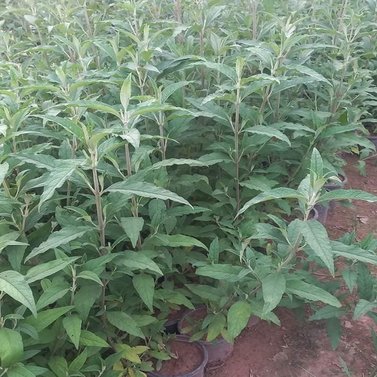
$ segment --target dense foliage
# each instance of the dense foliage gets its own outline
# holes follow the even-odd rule
[[[150,0],[1,0],[0,5],[0,299],[0,376],[18,377],[51,376],[144,376],[152,367],[152,360],[168,358],[165,346],[164,324],[170,310],[206,304],[210,313],[193,338],[214,339],[220,335],[231,342],[244,329],[251,314],[279,324],[274,309],[278,306],[301,307],[310,301],[314,319],[327,319],[334,347],[339,339],[340,316],[353,309],[355,317],[371,312],[376,305],[375,283],[367,264],[377,264],[376,243],[371,237],[357,245],[350,234],[339,241],[330,241],[323,225],[309,217],[315,204],[354,198],[375,201],[375,196],[354,190],[326,192],[323,187],[327,180],[336,179],[344,163],[338,152],[352,151],[366,157],[374,149],[361,122],[371,122],[375,101],[376,41],[372,32],[376,25],[376,0],[357,1],[191,0],[160,1]],[[344,281],[319,282],[311,272],[314,268],[326,268],[335,276],[334,260],[340,256],[350,261],[341,272]],[[344,283],[350,293],[357,288],[360,299],[355,308],[343,305]]]

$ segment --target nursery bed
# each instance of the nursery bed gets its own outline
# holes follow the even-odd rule
[[[343,334],[338,348],[333,350],[326,333],[325,323],[319,322],[302,322],[292,313],[288,311],[280,311],[279,316],[282,324],[280,328],[274,325],[261,321],[254,328],[246,329],[236,341],[233,354],[222,367],[214,371],[208,371],[205,377],[340,377],[348,376],[357,377],[377,377],[377,354],[371,338],[371,327],[377,328],[373,321],[368,317],[362,317],[359,321],[354,321],[349,317],[342,319]],[[370,233],[377,235],[377,204],[355,201],[352,206],[348,207],[337,205],[331,210],[326,226],[332,238],[336,238],[347,232],[355,230],[359,239]],[[346,171],[348,178],[348,188],[360,189],[373,193],[377,193],[377,159],[368,159],[366,167],[367,177],[361,176],[357,168],[357,156],[346,156],[347,164]]]

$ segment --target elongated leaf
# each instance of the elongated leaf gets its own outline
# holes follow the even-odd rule
[[[331,241],[332,252],[336,255],[344,257],[348,259],[354,260],[375,265],[377,265],[377,255],[367,250],[362,249],[355,245],[347,245],[337,241]]]
[[[88,109],[95,110],[102,112],[107,113],[114,115],[119,118],[120,118],[120,114],[119,113],[116,109],[109,105],[105,104],[104,103],[92,100],[79,100],[81,101],[76,101],[67,103],[64,105],[71,107],[84,107]]]
[[[87,348],[84,348],[83,352],[78,355],[71,363],[69,366],[69,370],[70,374],[76,373],[80,371],[88,357],[88,353]],[[80,338],[81,340],[81,335]]]
[[[0,252],[1,254],[2,250],[8,246],[27,245],[29,245],[27,243],[19,242],[15,240],[20,237],[20,233],[15,231],[12,231],[0,236]]]
[[[68,293],[69,289],[64,286],[58,285],[56,286],[52,286],[46,289],[39,298],[36,305],[38,311],[55,302],[66,295]]]
[[[275,199],[290,198],[300,199],[304,199],[301,193],[296,190],[288,188],[276,188],[271,190],[264,192],[258,195],[246,203],[240,210],[237,215],[238,216],[247,210],[247,209],[256,204]]]
[[[89,227],[77,226],[70,226],[62,229],[56,232],[52,233],[46,241],[41,243],[38,247],[33,249],[30,254],[26,257],[25,261],[27,261],[34,257],[47,251],[68,243],[82,236],[87,232],[93,229]]]
[[[338,189],[340,190],[335,190],[328,192],[327,192],[320,196],[318,203],[333,200],[347,200],[345,199],[354,200],[361,200],[369,202],[377,202],[377,196],[361,190],[348,189],[350,190]]]
[[[356,306],[354,310],[353,319],[357,320],[358,319],[372,310],[377,307],[377,301],[373,302],[370,302],[366,300],[362,299],[360,299]]]
[[[34,369],[33,366],[29,366],[28,368],[25,367],[20,364],[17,364],[8,369],[7,373],[7,377],[36,377],[36,374],[31,370],[29,369]],[[47,369],[46,368],[42,368],[40,369],[44,372],[40,373],[41,374],[47,371]]]
[[[174,193],[170,191],[146,182],[129,182],[125,181],[116,183],[110,186],[106,191],[111,192],[118,192],[126,194],[131,194],[143,197],[160,199],[165,200],[170,200],[191,206],[189,202],[183,198]]]
[[[152,276],[144,274],[138,274],[140,275],[135,275],[132,280],[134,287],[142,300],[151,312],[153,311],[153,303],[155,284],[154,278]]]
[[[186,86],[192,82],[189,81],[182,81],[174,83],[173,83],[167,86],[162,90],[161,97],[161,102],[163,103],[167,102],[166,101],[174,92],[183,87]]]
[[[288,68],[296,70],[301,73],[306,75],[309,76],[317,81],[321,81],[327,83],[328,85],[332,85],[331,84],[324,76],[312,69],[308,67],[301,65],[297,65],[289,65]]]
[[[339,344],[342,332],[342,327],[340,319],[336,318],[331,318],[326,321],[326,325],[327,333],[331,343],[332,348],[335,350]]]
[[[274,273],[266,276],[262,281],[262,289],[263,297],[265,304],[263,310],[266,313],[273,310],[280,302],[285,291],[286,287],[286,283],[284,275],[280,273]]]
[[[3,327],[0,330],[0,357],[1,365],[4,369],[14,364],[22,359],[23,353],[23,343],[22,338],[19,332]]]
[[[76,315],[70,315],[70,316],[63,319],[63,326],[67,333],[67,334],[77,350],[79,347],[79,343],[81,334],[81,330],[82,320]]]
[[[162,234],[158,234],[154,236],[157,238],[159,244],[166,246],[173,247],[189,247],[196,246],[203,249],[208,250],[208,248],[201,242],[195,238],[188,236],[180,234],[172,235]]]
[[[206,61],[198,61],[200,62],[192,63],[193,66],[202,65],[212,70],[215,70],[223,74],[229,78],[234,82],[236,82],[237,78],[237,76],[236,72],[233,68],[228,66],[225,64],[221,63],[217,63]]]
[[[126,131],[118,136],[125,140],[132,145],[135,149],[139,148],[140,144],[140,140],[141,136],[139,130],[135,128],[133,128],[126,130]]]
[[[345,310],[341,308],[336,308],[332,306],[326,306],[316,311],[316,313],[312,315],[309,319],[310,321],[327,319],[332,318],[339,318],[343,315],[345,314]]]
[[[19,273],[15,271],[5,271],[0,273],[0,292],[4,292],[15,300],[26,306],[35,316],[37,313],[35,303],[32,292],[24,276]]]
[[[206,340],[207,342],[211,342],[217,338],[222,332],[224,329],[226,325],[226,317],[221,313],[217,313],[219,314],[216,314],[214,319],[211,320],[211,322],[208,327],[208,331]]]
[[[241,274],[244,270],[241,266],[237,266],[225,264],[217,264],[215,265],[210,265],[197,268],[196,273],[197,275],[210,277],[219,280],[224,280],[230,282],[236,282],[240,280]]]
[[[158,169],[162,167],[165,167],[177,165],[185,165],[197,167],[205,167],[209,166],[205,163],[198,160],[186,159],[165,159],[165,160],[158,162],[154,164],[149,168],[146,170],[154,170]]]
[[[109,322],[114,326],[120,330],[128,333],[131,335],[142,338],[144,339],[145,337],[139,326],[138,326],[136,322],[132,317],[127,314],[123,312],[107,312],[107,317]]]
[[[252,311],[250,303],[243,301],[238,301],[232,305],[228,311],[227,317],[228,329],[229,334],[233,339],[237,337],[246,326],[250,318]]]
[[[89,331],[85,330],[81,330],[80,340],[79,344],[83,346],[96,347],[105,348],[109,347],[109,344],[102,338]]]
[[[123,217],[119,220],[121,220],[121,225],[126,234],[129,238],[134,249],[136,245],[142,229],[144,224],[144,219],[140,217]]]
[[[311,160],[310,171],[311,177],[314,172],[318,178],[323,176],[323,161],[321,156],[319,152],[316,148],[314,148],[312,153]]]
[[[48,365],[57,377],[66,377],[68,374],[68,364],[65,358],[61,356],[53,356],[48,360]]]
[[[209,285],[193,284],[186,284],[185,286],[192,292],[197,295],[202,299],[207,300],[214,302],[220,301],[223,293],[221,289]]]
[[[314,220],[308,221],[301,221],[301,232],[304,237],[306,242],[317,256],[321,259],[332,274],[334,275],[334,267],[333,254],[331,248],[330,241],[326,230],[324,226],[319,222]]]
[[[275,138],[285,142],[286,143],[291,147],[291,143],[287,136],[280,131],[274,128],[267,126],[258,125],[247,129],[244,131],[251,133],[258,134],[270,137],[271,138]]]
[[[320,301],[332,306],[337,307],[341,307],[341,304],[338,299],[323,289],[311,284],[309,284],[303,281],[295,280],[290,280],[286,282],[287,292],[294,294],[302,298],[312,301]]]
[[[28,283],[31,283],[35,281],[44,279],[46,277],[54,274],[59,271],[63,269],[78,259],[80,257],[71,257],[66,259],[60,259],[37,265],[29,269],[25,277]]]
[[[58,117],[58,116],[45,115],[41,117],[44,119],[52,122],[58,124],[64,128],[65,130],[74,135],[80,140],[84,140],[84,134],[82,129],[79,123],[71,120],[67,118]]]
[[[145,255],[141,252],[126,251],[124,255],[118,259],[118,263],[122,264],[134,270],[149,270],[163,276],[162,272],[158,266],[152,259]]]
[[[66,313],[74,308],[73,306],[62,306],[64,307],[60,307],[46,310],[38,313],[38,315],[36,318],[32,317],[25,318],[25,322],[35,328],[37,332],[41,332],[42,330],[46,328],[53,323],[59,318]]]
[[[77,276],[77,278],[94,281],[95,282],[102,286],[104,285],[96,273],[92,271],[81,271]]]
[[[3,182],[7,173],[9,168],[9,164],[5,162],[1,164],[0,165],[0,184],[1,186]]]
[[[129,103],[131,96],[131,90],[132,78],[132,74],[129,74],[123,83],[120,92],[120,100],[124,110],[127,111],[129,104]]]

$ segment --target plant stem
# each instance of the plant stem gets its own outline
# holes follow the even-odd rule
[[[92,171],[94,190],[95,201],[97,217],[98,226],[98,230],[100,238],[100,243],[102,248],[106,247],[105,234],[105,222],[103,214],[102,203],[101,199],[102,193],[100,186],[97,168],[97,150],[91,152],[92,164]]]
[[[240,208],[240,187],[239,183],[240,179],[239,172],[240,168],[240,164],[239,141],[240,119],[240,105],[241,101],[240,94],[240,78],[237,84],[236,98],[235,111],[234,132],[235,154],[235,163],[236,173],[235,177],[236,183],[236,191],[237,213]]]

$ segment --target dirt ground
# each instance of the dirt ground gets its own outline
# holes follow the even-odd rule
[[[237,340],[232,355],[220,368],[206,373],[206,377],[351,377],[377,377],[377,353],[373,345],[371,335],[371,328],[377,329],[377,325],[368,317],[362,317],[359,321],[354,321],[349,317],[342,318],[343,333],[339,347],[334,351],[331,347],[324,324],[320,322],[301,322],[291,312],[282,311],[278,314],[282,324],[280,327],[261,321],[251,329],[246,329]],[[346,232],[355,230],[359,239],[370,233],[377,235],[377,204],[355,201],[352,206],[348,207],[337,205],[330,211],[326,226],[330,235],[334,239],[339,237]],[[377,158],[368,159],[366,168],[367,177],[361,176],[357,168],[358,159],[354,156],[346,156],[347,164],[345,169],[348,179],[347,188],[361,189],[377,195]]]

